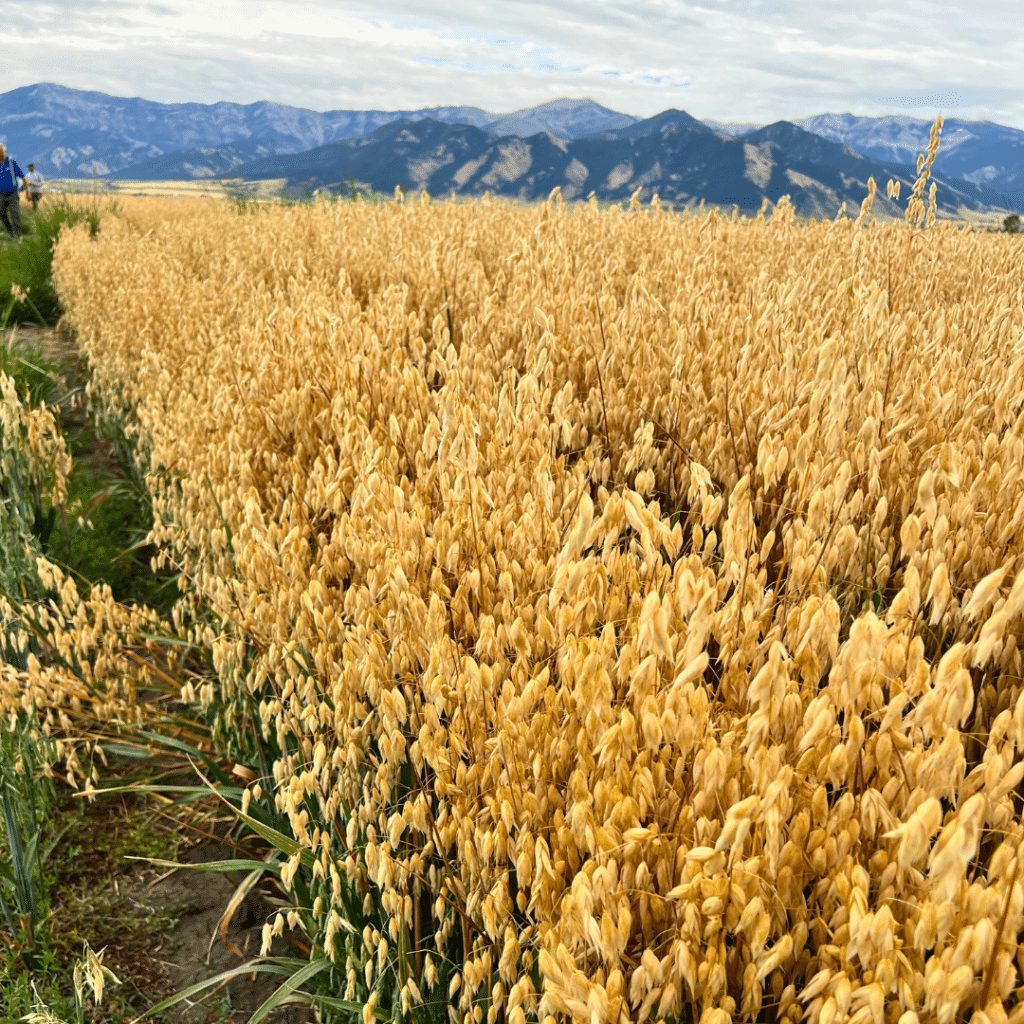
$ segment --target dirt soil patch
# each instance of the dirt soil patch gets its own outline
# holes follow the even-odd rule
[[[236,908],[223,940],[218,927],[245,872],[226,874],[139,866],[119,883],[119,891],[136,913],[154,915],[167,910],[176,920],[174,927],[138,959],[137,968],[150,977],[133,979],[140,989],[153,991],[156,1000],[254,960],[259,956],[263,924],[273,918],[275,908],[266,892],[253,889]],[[239,975],[220,986],[166,1011],[174,1024],[246,1024],[255,1010],[285,981],[282,976],[260,973]],[[180,861],[191,865],[239,857],[238,852],[218,840],[206,840],[180,854]],[[317,1018],[309,1007],[289,1004],[273,1011],[266,1019],[270,1024],[310,1024]],[[290,937],[274,938],[271,956],[303,957],[292,943],[300,940]],[[122,970],[133,965],[123,962]]]

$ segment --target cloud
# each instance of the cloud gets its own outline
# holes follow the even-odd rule
[[[4,55],[4,90],[43,81],[167,101],[269,100],[318,109],[404,109],[443,104],[473,104],[498,113],[563,96],[585,96],[624,112],[646,116],[682,102],[694,116],[763,123],[836,109],[869,116],[904,110],[932,113],[941,108],[1024,128],[1019,45],[1006,28],[1019,14],[1019,0],[920,0],[910,5],[878,0],[817,0],[812,4],[783,4],[773,0],[511,0],[389,0],[384,4],[360,0],[167,0],[162,4],[128,0],[68,0],[62,3],[0,0],[0,48]]]
[[[963,86],[931,90],[912,90],[896,93],[872,93],[867,95],[868,100],[893,108],[938,108],[946,110],[967,108],[994,104],[1020,102],[1024,99],[1024,89],[998,88],[994,87],[986,88]]]
[[[450,68],[471,73],[488,74],[499,74],[520,73],[524,70],[524,66],[510,61],[501,62],[483,61],[461,61],[453,58],[423,55],[412,57],[414,62],[425,64],[437,67]]]

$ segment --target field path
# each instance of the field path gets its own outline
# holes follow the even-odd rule
[[[177,923],[160,937],[151,949],[110,949],[105,962],[122,981],[132,981],[149,998],[150,1004],[258,956],[262,926],[275,909],[257,888],[241,902],[226,932],[227,944],[218,936],[211,949],[210,942],[242,876],[207,872],[157,869],[135,862],[124,862],[122,875],[110,885],[110,913],[115,916],[156,915],[168,911]],[[48,362],[57,365],[62,379],[58,394],[62,428],[78,467],[83,465],[108,477],[125,477],[106,439],[92,428],[86,406],[87,362],[76,346],[71,330],[18,324],[3,332],[0,340],[18,342],[41,352]],[[172,1024],[244,1024],[281,983],[281,977],[262,974],[238,976],[217,993],[182,1003],[165,1012]],[[225,832],[219,825],[213,834],[198,838],[183,826],[180,862],[203,863],[240,855],[217,837]],[[307,1024],[315,1018],[305,1006],[283,1006],[265,1018],[271,1024]],[[273,956],[301,955],[282,938],[274,938]],[[109,800],[105,812],[111,815],[125,814],[125,804]],[[198,780],[187,776],[176,781],[190,786]]]
[[[3,332],[3,342],[13,341],[41,351],[46,360],[58,366],[63,383],[59,399],[62,429],[65,437],[82,436],[83,448],[76,455],[76,462],[82,462],[90,468],[111,476],[124,477],[119,466],[112,456],[109,443],[90,429],[84,391],[88,365],[75,344],[70,330],[59,325],[55,328],[18,324]]]

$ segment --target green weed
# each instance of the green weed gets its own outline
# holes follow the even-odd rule
[[[92,236],[98,232],[102,211],[116,212],[116,204],[105,203],[101,209],[99,197],[92,201],[72,201],[64,196],[45,199],[36,212],[27,207],[22,210],[23,237],[17,241],[0,237],[0,304],[0,318],[8,304],[7,317],[10,323],[54,324],[60,317],[60,304],[51,280],[53,249],[62,226],[88,222]],[[16,285],[27,294],[27,300],[10,302],[12,284]]]
[[[55,759],[52,746],[31,727],[30,719],[20,719],[15,729],[0,736],[0,760],[6,828],[0,830],[0,939],[5,948],[0,967],[0,1024],[11,1024],[44,1007],[54,1018],[72,1024],[99,1018],[83,1016],[91,997],[74,970],[85,949],[108,950],[106,963],[121,971],[175,923],[167,912],[148,913],[118,897],[113,883],[132,865],[129,856],[173,859],[181,842],[178,835],[135,798],[129,806],[121,795],[87,804],[44,774]],[[103,1001],[103,1020],[116,1024],[134,1018],[152,997],[127,980],[118,987],[108,983]],[[128,778],[123,769],[114,765],[110,774]],[[76,996],[76,979],[84,992]]]
[[[77,462],[69,480],[66,536],[58,534],[48,556],[72,569],[84,588],[104,581],[109,585],[115,599],[122,604],[146,604],[167,612],[180,595],[173,575],[152,572],[150,561],[156,550],[145,542],[152,525],[152,513],[148,500],[130,481]]]
[[[60,368],[43,353],[42,349],[24,336],[20,336],[16,327],[5,330],[0,329],[0,370],[14,380],[17,392],[22,398],[27,391],[31,406],[36,407],[42,402],[52,405],[58,398],[61,382]]]

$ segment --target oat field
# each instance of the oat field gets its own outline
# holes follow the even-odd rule
[[[921,178],[903,224],[849,219],[798,225],[788,204],[752,220],[633,207],[433,203],[319,204],[241,215],[224,204],[127,198],[93,241],[84,229],[64,234],[53,276],[93,372],[92,402],[126,422],[147,470],[162,558],[181,569],[190,595],[174,615],[181,641],[208,651],[216,672],[182,694],[215,714],[225,754],[254,729],[275,752],[271,778],[249,784],[244,803],[269,801],[288,816],[298,847],[284,872],[296,904],[263,934],[301,924],[312,951],[339,964],[339,996],[361,1005],[366,1023],[436,1004],[452,1022],[810,1021],[879,1024],[1023,1022],[1024,794],[1024,251],[1010,239],[933,221]],[[53,593],[52,636],[84,677],[32,659],[17,683],[58,721],[76,700],[99,716],[134,714],[131,650],[116,638],[150,629],[145,610],[116,608],[100,592],[83,601],[45,565]],[[397,979],[388,1007],[381,977]]]

